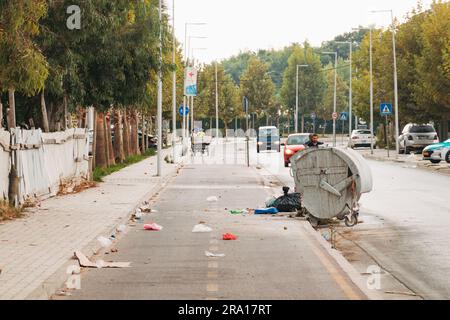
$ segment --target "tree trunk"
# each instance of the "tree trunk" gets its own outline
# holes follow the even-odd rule
[[[45,98],[45,93],[43,89],[40,96],[41,100],[41,107],[42,123],[44,132],[46,133],[50,132],[46,105]]]
[[[130,152],[132,155],[136,155],[137,153],[136,142],[138,138],[137,135],[136,120],[134,110],[129,112],[130,116],[130,126],[131,130],[130,135]]]
[[[97,122],[97,113],[95,109],[93,111],[93,136],[92,151],[92,155],[93,159],[92,159],[94,168],[96,165],[96,154],[97,136],[97,127],[98,129]]]
[[[68,114],[68,104],[67,97],[65,94],[63,100],[64,113],[64,117],[63,130],[67,130],[68,126],[68,119],[69,115]]]
[[[130,135],[130,131],[129,116],[128,118],[129,113],[127,109],[125,109],[123,115],[123,123],[124,127],[123,132],[123,138],[124,152],[126,157],[128,157],[131,155],[130,140],[131,142]]]
[[[7,119],[8,129],[11,129],[16,128],[16,123],[15,104],[15,90],[13,89],[9,89],[8,91],[9,103],[9,107],[7,110]]]
[[[135,135],[134,144],[134,148],[136,152],[137,156],[141,154],[139,146],[139,113],[136,111],[133,112],[134,119],[135,129],[134,127]]]
[[[448,124],[449,120],[449,116],[447,115],[443,115],[440,120],[439,123],[438,135],[441,142],[445,141],[449,138],[448,136],[449,128]]]
[[[122,118],[121,111],[119,110],[115,110],[114,115],[114,130],[115,134],[114,149],[115,154],[116,162],[123,163],[125,159],[124,150],[123,139]]]
[[[96,160],[96,167],[105,168],[106,168],[108,163],[106,155],[106,145],[105,122],[105,118],[104,113],[100,112],[97,114],[96,121],[96,132],[96,146],[95,150],[96,156],[95,154]]]
[[[142,153],[145,153],[147,149],[146,148],[146,142],[147,138],[146,131],[145,117],[143,113],[141,118],[142,122],[142,134],[141,145],[141,149]]]
[[[111,122],[111,114],[110,111],[106,117],[106,129],[108,145],[108,157],[109,161],[108,162],[109,166],[115,165],[115,157],[113,145],[112,141]]]
[[[3,128],[3,105],[1,101],[1,96],[0,98],[0,128]]]

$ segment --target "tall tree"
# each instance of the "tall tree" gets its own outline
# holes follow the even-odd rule
[[[297,82],[297,65],[308,65],[299,69],[299,109],[302,119],[302,125],[304,122],[304,116],[318,109],[322,102],[325,85],[325,81],[319,55],[315,54],[313,49],[306,43],[304,47],[296,46],[288,62],[288,66],[284,73],[283,85],[281,91],[281,95],[282,103],[294,112],[296,104]]]
[[[15,1],[0,1],[0,92],[7,90],[9,98],[8,111],[8,127],[16,127],[15,102],[15,92],[17,91],[30,96],[43,89],[45,81],[48,76],[48,72],[47,61],[33,40],[33,37],[39,34],[40,30],[39,20],[46,14],[47,8],[47,3],[43,0],[19,0]]]
[[[252,57],[249,61],[247,69],[240,79],[242,95],[248,98],[250,105],[250,113],[255,113],[260,116],[265,115],[269,112],[271,106],[273,105],[275,97],[275,86],[269,72],[269,66],[256,57]]]

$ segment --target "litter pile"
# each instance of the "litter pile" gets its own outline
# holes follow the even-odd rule
[[[277,199],[268,200],[266,203],[267,208],[276,208],[280,212],[296,212],[302,209],[301,199],[301,195],[298,193],[289,193],[290,189],[289,187],[283,187],[283,193],[285,194]]]

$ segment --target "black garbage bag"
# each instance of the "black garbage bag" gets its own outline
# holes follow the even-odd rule
[[[296,212],[302,208],[301,199],[301,195],[298,193],[293,193],[289,194],[290,187],[283,187],[283,189],[284,195],[275,200],[275,202],[271,205],[274,207],[280,212]]]

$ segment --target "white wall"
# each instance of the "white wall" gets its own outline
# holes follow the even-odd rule
[[[9,147],[10,141],[10,134],[2,129],[0,129],[0,200],[6,200],[8,196],[9,176],[10,163],[10,159],[9,152],[5,151],[4,147]]]
[[[18,129],[13,131],[13,144],[21,147],[16,153],[15,160],[20,181],[19,186],[19,202],[22,203],[27,199],[44,198],[56,195],[59,190],[61,184],[77,184],[83,179],[87,179],[88,173],[88,150],[86,133],[84,129],[69,129],[64,132],[48,133],[42,133],[41,130],[22,130]],[[0,150],[0,194],[3,198],[2,190],[6,190],[6,196],[8,187],[9,163],[9,154]],[[5,133],[0,131],[0,140]]]

